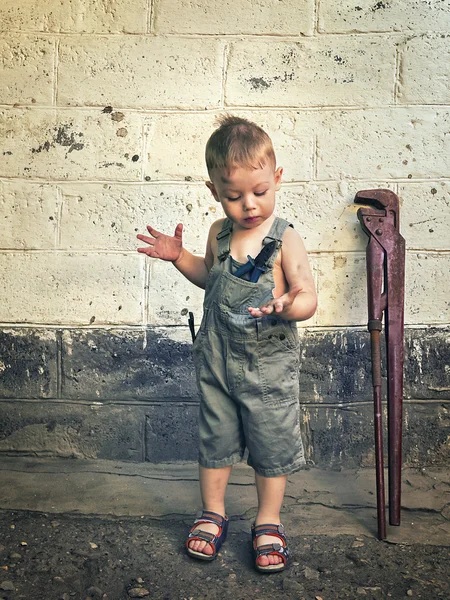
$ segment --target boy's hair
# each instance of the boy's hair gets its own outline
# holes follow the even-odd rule
[[[244,118],[228,114],[224,114],[217,119],[218,127],[210,137],[206,145],[205,155],[208,172],[215,168],[228,169],[236,165],[247,168],[263,168],[268,162],[273,164],[274,170],[276,165],[276,158],[271,139],[263,129],[254,123]]]

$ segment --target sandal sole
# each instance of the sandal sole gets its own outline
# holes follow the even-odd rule
[[[210,561],[214,560],[217,556],[217,554],[209,555],[207,555],[203,553],[194,551],[188,548],[186,548],[186,552],[190,557],[205,561]]]
[[[262,567],[264,566],[255,565],[256,570],[262,573],[275,573],[283,571],[286,569],[286,565],[282,565],[281,568],[277,565],[275,566],[278,568]]]

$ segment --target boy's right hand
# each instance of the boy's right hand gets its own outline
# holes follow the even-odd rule
[[[138,248],[138,252],[143,253],[152,258],[158,258],[165,261],[176,262],[180,256],[183,250],[182,241],[182,236],[183,226],[180,222],[176,227],[175,232],[173,237],[161,233],[149,226],[146,227],[151,237],[138,234],[137,238],[149,245],[148,247]]]

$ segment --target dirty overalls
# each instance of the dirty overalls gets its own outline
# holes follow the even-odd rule
[[[242,460],[246,447],[248,451],[248,463],[260,476],[271,477],[292,473],[304,464],[304,454],[300,431],[298,366],[299,346],[296,324],[272,315],[256,318],[249,315],[248,306],[258,307],[273,298],[273,266],[285,229],[290,225],[284,219],[276,218],[263,244],[276,240],[278,247],[266,263],[267,270],[255,284],[237,277],[232,273],[241,265],[230,256],[232,224],[227,218],[218,237],[218,261],[211,269],[206,284],[203,319],[193,347],[193,353],[200,396],[199,435],[199,464],[207,468],[219,468],[231,465]]]

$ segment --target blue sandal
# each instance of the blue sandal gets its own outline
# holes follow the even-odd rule
[[[280,572],[286,568],[289,557],[289,551],[287,545],[287,541],[283,525],[269,524],[257,525],[252,524],[252,535],[254,559],[255,568],[261,572]],[[268,555],[275,555],[280,557],[283,562],[275,565],[271,565],[263,566],[258,563],[258,559],[262,556]],[[257,546],[257,538],[263,535],[267,535],[279,538],[280,543],[273,543]]]
[[[192,557],[202,560],[211,561],[215,559],[221,546],[226,541],[228,526],[228,518],[222,516],[211,511],[203,511],[200,516],[194,522],[194,524],[189,533],[185,545],[187,554]],[[213,548],[213,554],[208,555],[190,548],[189,543],[193,540],[205,541]],[[211,523],[218,526],[219,530],[217,534],[213,534],[202,530],[199,526],[204,523]]]

